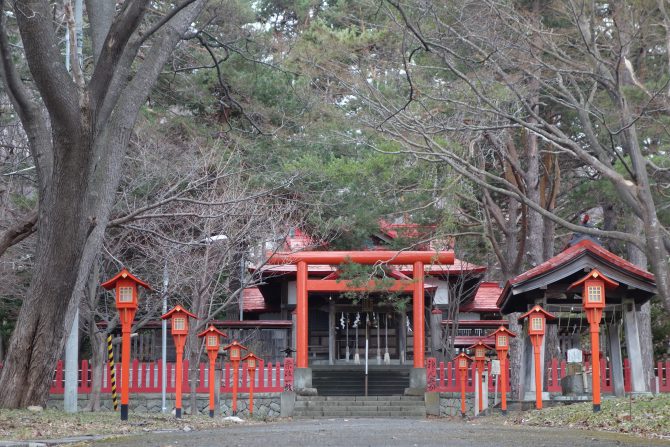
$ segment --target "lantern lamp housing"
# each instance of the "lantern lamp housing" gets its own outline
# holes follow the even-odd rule
[[[215,326],[211,325],[197,336],[205,339],[205,343],[207,351],[218,351],[220,347],[220,337],[225,337],[228,335],[218,330]]]
[[[546,311],[539,305],[535,305],[532,309],[520,317],[519,320],[528,319],[529,323],[528,327],[528,331],[529,335],[544,335],[545,333],[546,320],[551,320],[556,318],[554,315]]]
[[[253,370],[257,368],[258,362],[258,357],[256,357],[253,353],[249,353],[241,360],[247,362],[247,368],[251,370]]]
[[[241,353],[243,350],[248,352],[248,348],[240,344],[236,341],[234,341],[222,349],[228,352],[229,360],[235,362],[239,362],[242,358]]]
[[[498,334],[496,337],[496,342],[497,348],[507,348],[508,346],[508,336],[504,334]]]
[[[468,348],[470,349],[474,349],[475,356],[474,357],[475,361],[481,362],[486,360],[486,352],[493,349],[492,347],[487,345],[481,340]]]
[[[172,310],[161,316],[161,319],[171,319],[171,335],[176,336],[188,335],[189,325],[189,317],[197,319],[195,315],[189,312],[180,305],[176,305]]]
[[[472,360],[469,356],[464,353],[461,353],[457,356],[456,356],[458,368],[462,370],[467,370],[470,361],[472,361]]]
[[[505,327],[501,325],[497,330],[492,333],[495,335],[495,342],[496,346],[495,347],[497,351],[505,351],[509,349],[510,339],[516,337],[516,334],[511,331]]]
[[[606,288],[612,289],[618,287],[619,283],[606,277],[595,268],[584,277],[570,285],[569,289],[575,288],[580,285],[583,285],[582,298],[582,304],[585,309],[603,309],[606,304]]]
[[[127,269],[123,268],[118,274],[109,280],[101,284],[102,287],[108,290],[115,289],[115,302],[117,309],[137,309],[138,305],[138,285],[150,290],[152,289],[148,284],[131,274]]]

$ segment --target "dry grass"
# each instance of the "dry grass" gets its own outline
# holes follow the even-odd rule
[[[633,399],[631,404],[629,398],[606,399],[602,401],[601,412],[593,414],[591,402],[549,408],[539,411],[528,411],[515,416],[509,420],[519,425],[550,426],[576,428],[636,434],[649,437],[670,438],[670,395],[660,395],[653,397],[638,397]]]
[[[158,414],[144,414],[130,413],[128,421],[123,422],[119,420],[119,413],[108,412],[67,414],[61,411],[49,410],[35,413],[24,410],[0,410],[0,440],[26,440],[57,439],[76,436],[91,435],[108,435],[112,436],[155,431],[160,430],[197,430],[221,428],[230,426],[233,422],[223,420],[221,416],[211,418],[202,415],[194,416],[185,416],[181,419],[177,419],[170,415]],[[243,422],[247,424],[263,423],[257,420]]]

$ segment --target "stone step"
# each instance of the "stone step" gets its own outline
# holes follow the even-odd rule
[[[315,409],[296,411],[293,416],[300,418],[314,418],[331,417],[335,418],[348,417],[373,418],[378,417],[383,417],[402,418],[406,417],[417,418],[426,418],[425,408],[411,408],[400,411],[387,411],[389,409],[379,408],[374,411],[362,411],[358,408],[354,409],[344,407],[335,409]]]
[[[348,401],[346,400],[355,401],[380,401],[378,400],[387,401],[417,401],[424,402],[424,396],[422,395],[417,396],[413,395],[402,395],[380,396],[322,396],[324,395],[311,396],[297,395],[296,398],[299,401]]]
[[[423,402],[393,401],[296,401],[295,408],[321,408],[344,407],[361,407],[394,408],[424,407],[425,406]]]

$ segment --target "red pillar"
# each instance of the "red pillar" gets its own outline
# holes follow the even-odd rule
[[[253,395],[255,376],[255,368],[253,368],[249,370],[250,381],[249,390],[249,410],[250,416],[253,416]]]
[[[130,324],[123,324],[122,329],[122,356],[121,360],[122,364],[122,375],[121,398],[121,412],[120,414],[121,420],[128,420],[128,414],[129,393],[130,371],[130,352],[131,338],[130,336],[131,328]]]
[[[424,270],[422,262],[416,261],[413,266],[414,291],[413,292],[413,315],[414,337],[414,368],[424,368],[424,362],[425,344],[424,325]]]
[[[590,323],[591,348],[592,354],[592,384],[593,394],[592,398],[593,404],[593,409],[595,412],[600,411],[601,401],[601,389],[600,391],[601,383],[600,361],[599,344],[599,323],[600,317],[596,323],[596,318],[594,314]],[[590,311],[598,312],[599,310],[594,309]]]
[[[536,392],[536,409],[541,410],[542,408],[542,385],[541,368],[540,366],[541,360],[540,360],[542,337],[537,335],[532,336],[534,355],[535,384]]]
[[[183,355],[183,344],[180,340],[181,336],[177,336],[175,341],[177,342],[176,351],[176,372],[175,393],[175,397],[176,401],[175,406],[175,415],[177,418],[181,418],[182,406],[182,393],[183,371],[182,361]]]
[[[305,261],[299,261],[297,265],[296,298],[296,308],[297,328],[296,341],[297,345],[296,349],[297,365],[298,368],[308,368],[308,304],[307,281],[307,265]]]
[[[233,384],[232,407],[232,415],[235,416],[237,415],[237,397],[238,391],[239,369],[239,361],[232,361],[233,371]]]
[[[210,417],[214,417],[215,405],[215,366],[217,354],[216,350],[208,352],[210,364],[209,369],[209,413]]]
[[[483,375],[484,363],[481,361],[477,361],[478,384],[478,412],[481,414],[483,410]]]
[[[459,368],[460,377],[461,383],[461,413],[462,417],[466,417],[466,387],[467,369]]]
[[[500,356],[500,369],[501,367],[500,375],[501,385],[500,383],[501,401],[501,409],[503,414],[506,414],[507,410],[507,395],[506,397],[507,389],[507,351],[502,350]]]

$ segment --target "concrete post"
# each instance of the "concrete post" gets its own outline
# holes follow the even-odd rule
[[[641,345],[641,341],[639,337],[639,330],[637,322],[635,304],[632,300],[626,300],[624,304],[624,317],[625,337],[628,356],[630,364],[631,378],[631,388],[632,392],[646,392],[648,391],[646,382],[644,378],[644,372]]]
[[[336,337],[335,328],[336,322],[335,303],[330,299],[328,308],[329,340],[329,345],[328,343],[329,351],[329,364],[334,366],[336,345],[335,341]]]
[[[481,414],[485,415],[488,409],[489,402],[488,401],[488,371],[486,367],[482,374],[482,410]],[[478,407],[479,397],[479,375],[478,372],[475,376],[475,394],[474,415],[477,416],[480,414]]]
[[[441,352],[442,332],[442,311],[438,309],[433,309],[431,312],[430,326],[431,334],[431,352],[432,356],[436,358],[440,361],[444,361],[444,357]]]
[[[614,394],[617,396],[624,396],[625,392],[624,387],[624,383],[623,366],[621,348],[619,333],[620,324],[615,323],[607,325],[607,335],[611,358],[611,374],[613,385]]]
[[[398,327],[398,333],[397,337],[398,339],[399,359],[399,363],[404,365],[406,362],[407,331],[407,320],[406,311],[402,311],[398,312],[399,320],[397,327]]]
[[[79,317],[79,312],[77,308],[70,332],[67,339],[65,350],[65,378],[64,401],[64,411],[68,413],[76,413],[78,396],[77,392],[78,384],[78,377],[79,331],[79,327],[78,323]]]

